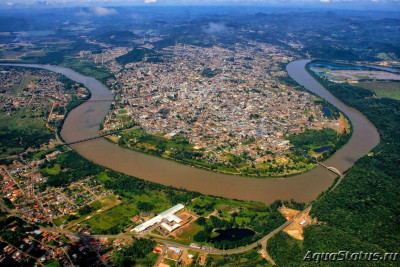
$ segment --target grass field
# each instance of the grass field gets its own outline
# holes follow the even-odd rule
[[[91,227],[91,232],[96,234],[115,233],[119,233],[123,231],[127,227],[131,224],[133,216],[139,213],[135,208],[135,204],[128,202],[119,205],[104,212],[100,214],[94,216],[88,220],[82,223],[87,225]]]
[[[127,114],[128,111],[125,109],[119,109],[118,112],[118,114],[122,115],[123,114]]]
[[[99,174],[98,173],[97,178],[100,182],[104,183],[109,180],[110,180],[110,176],[109,178],[108,175],[104,172],[103,172]]]
[[[118,205],[120,202],[117,197],[117,196],[112,194],[107,196],[106,196],[90,204],[89,207],[93,208],[93,211],[87,214],[82,216],[76,215],[78,217],[72,217],[68,214],[65,215],[58,218],[53,221],[57,226],[60,226],[61,224],[65,224],[69,227],[78,223],[80,223],[85,220],[89,217],[94,216],[96,216],[96,214],[108,209],[112,208],[114,206]]]
[[[49,104],[44,103],[43,107],[39,110],[35,110],[30,106],[20,110],[11,115],[7,115],[3,112],[0,112],[0,157],[18,154],[26,150],[27,148],[32,146],[37,147],[45,142],[53,136],[53,133],[45,127],[45,121],[46,113],[50,108]]]
[[[60,170],[60,165],[57,163],[51,168],[46,167],[45,170],[47,174],[52,175],[56,175],[60,173],[61,169]]]
[[[72,59],[68,59],[62,64],[65,66],[73,69],[80,73],[81,73],[90,77],[93,77],[99,80],[105,84],[106,84],[106,81],[111,75],[106,68],[99,66],[97,66],[93,63],[88,61]]]
[[[398,100],[400,100],[400,82],[398,81],[373,81],[369,82],[363,82],[359,83],[359,86],[368,90],[375,92],[377,96],[383,98],[383,97],[390,98]]]
[[[188,225],[183,227],[183,229],[178,231],[176,235],[176,237],[179,241],[184,242],[188,244],[192,243],[194,241],[193,238],[198,232],[203,230],[204,228],[204,226],[202,226],[198,225],[194,222]]]

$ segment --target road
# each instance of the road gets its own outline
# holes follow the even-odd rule
[[[183,249],[188,249],[199,252],[204,252],[208,254],[217,255],[229,255],[243,253],[255,248],[260,245],[267,242],[270,238],[281,231],[292,223],[299,217],[310,210],[313,207],[310,205],[291,219],[287,221],[283,224],[265,236],[261,239],[249,245],[242,247],[230,250],[221,250],[217,249],[207,250],[199,248],[194,248],[190,246],[159,238],[150,238],[153,240],[166,246],[171,246]],[[138,238],[139,234],[128,234],[106,235],[87,235],[71,233],[57,228],[42,228],[43,230],[51,232],[55,232],[61,234],[74,238],[83,239],[89,238],[98,239],[102,240],[107,238],[130,239],[137,236]]]
[[[275,261],[269,256],[267,249],[267,241],[262,243],[262,248],[260,252],[263,257],[269,262],[273,265],[276,265]]]
[[[167,247],[164,246],[164,247],[159,256],[157,260],[154,264],[153,267],[157,267],[161,262],[166,251]]]
[[[199,252],[204,252],[208,254],[217,255],[229,255],[243,253],[255,248],[261,244],[262,249],[261,254],[268,260],[273,264],[273,260],[268,256],[267,249],[267,241],[273,236],[278,233],[291,224],[299,217],[305,213],[311,211],[309,210],[313,207],[310,205],[291,219],[272,231],[261,239],[249,245],[242,247],[230,250],[223,250],[215,249],[207,250],[199,248],[194,248],[190,246],[159,238],[150,238],[157,242],[169,246],[177,247],[183,249],[188,249]],[[123,239],[131,239],[134,237],[138,237],[139,235],[128,234],[106,235],[86,235],[71,233],[56,227],[50,228],[42,228],[41,229],[46,231],[53,232],[66,235],[67,237],[77,238],[81,240],[94,239],[116,238]],[[13,215],[17,215],[3,205],[1,205],[4,209]],[[0,167],[4,169],[13,180],[13,178],[8,172],[7,167],[0,165]],[[34,167],[31,172],[34,173]],[[336,187],[334,187],[330,190],[332,190]]]
[[[26,196],[25,192],[22,189],[19,184],[9,172],[6,166],[2,165],[0,165],[0,169],[1,167],[12,180],[18,188],[20,192],[21,190],[22,195],[25,195]]]

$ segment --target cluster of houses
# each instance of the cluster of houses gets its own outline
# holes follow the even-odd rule
[[[281,155],[285,154],[290,147],[290,143],[284,137],[291,134],[303,132],[305,128],[314,129],[323,129],[322,122],[326,121],[320,108],[313,104],[310,94],[298,91],[279,83],[279,77],[288,75],[279,68],[277,59],[282,60],[281,51],[272,46],[257,44],[252,48],[237,47],[234,52],[219,47],[203,48],[178,44],[165,50],[165,61],[156,64],[143,62],[133,63],[116,74],[117,83],[111,87],[121,95],[121,102],[128,103],[129,116],[150,134],[166,134],[167,139],[181,133],[192,143],[195,149],[203,149],[208,152],[216,153],[204,153],[203,159],[209,162],[226,162],[225,153],[240,155],[246,153],[257,162],[264,162],[263,157],[271,152]],[[118,122],[108,119],[106,128],[119,127]],[[217,74],[209,76],[203,74],[205,67]],[[112,111],[107,117],[116,116]]]

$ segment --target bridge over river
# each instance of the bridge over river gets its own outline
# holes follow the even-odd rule
[[[278,199],[285,200],[294,199],[298,201],[309,201],[314,199],[323,191],[327,190],[332,184],[337,174],[342,173],[353,165],[355,161],[367,153],[379,143],[379,136],[374,126],[359,112],[345,105],[334,97],[305,70],[308,60],[299,60],[288,64],[287,71],[292,78],[309,90],[323,98],[338,108],[351,120],[353,127],[353,136],[347,144],[322,164],[326,166],[331,166],[336,169],[320,166],[308,172],[293,177],[262,179],[220,174],[196,168],[122,148],[100,137],[99,131],[100,125],[110,108],[113,97],[107,88],[94,78],[82,75],[67,68],[45,65],[13,64],[19,66],[40,68],[63,74],[69,78],[85,85],[91,92],[90,100],[73,109],[66,118],[61,131],[61,136],[70,147],[89,160],[115,170],[150,181],[176,187],[200,192],[200,193],[245,200],[252,200],[270,203]],[[90,142],[72,143],[90,138]]]

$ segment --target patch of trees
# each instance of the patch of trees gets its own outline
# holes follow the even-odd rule
[[[199,231],[194,237],[194,241],[199,242],[208,242],[210,239],[210,234],[203,230],[201,231]]]
[[[238,215],[233,213],[230,220],[221,219],[215,216],[210,216],[209,220],[202,217],[198,218],[195,223],[204,226],[204,230],[197,233],[194,237],[194,241],[199,242],[208,242],[212,241],[211,235],[215,230],[224,229],[232,229],[241,227],[251,229],[257,233],[255,235],[247,237],[234,241],[223,240],[213,242],[213,244],[216,248],[223,249],[230,249],[250,244],[278,227],[285,222],[285,218],[281,215],[277,209],[282,205],[282,202],[276,201],[269,206],[271,207],[261,208],[249,208],[251,213],[250,222],[239,225],[234,218]],[[287,202],[285,203],[291,205],[292,202]],[[295,205],[303,205],[298,203]]]
[[[46,53],[43,55],[31,55],[22,57],[23,60],[25,60],[40,64],[49,64],[58,65],[64,63],[68,58],[82,50],[92,51],[96,51],[101,50],[100,46],[93,44],[86,43],[86,42],[83,38],[77,37],[67,36],[72,42],[68,44],[68,46],[61,49],[45,50]]]
[[[74,151],[70,151],[57,158],[56,162],[59,164],[62,171],[55,175],[49,175],[45,173],[43,169],[47,166],[45,165],[41,166],[43,175],[48,177],[47,181],[47,185],[56,187],[63,186],[87,177],[95,175],[99,173],[105,169],[97,165],[92,162],[85,159],[78,154]]]
[[[197,151],[185,149],[186,148],[177,148],[170,153],[170,157],[177,160],[195,159],[203,156],[203,153]]]
[[[146,55],[147,56],[149,57],[148,62],[162,62],[162,60],[157,53],[156,53],[152,50],[144,48],[134,48],[126,54],[118,57],[116,59],[117,62],[123,66],[129,63],[135,62],[139,62],[145,59]]]
[[[351,135],[346,133],[339,134],[334,130],[329,128],[325,128],[321,130],[307,130],[303,133],[291,135],[287,138],[294,146],[293,150],[297,156],[308,156],[309,149],[330,145],[333,147],[328,150],[322,154],[322,158],[326,158],[328,157],[344,145],[350,139]]]
[[[208,255],[205,266],[233,266],[237,267],[260,266],[269,266],[267,261],[258,253],[257,253],[256,249],[251,250],[251,251],[238,254],[226,255],[222,256],[222,258],[219,256]]]
[[[200,217],[194,222],[197,224],[201,226],[207,225],[206,224],[206,219],[204,217]]]
[[[154,205],[148,202],[144,202],[140,201],[137,203],[137,207],[140,211],[145,212],[151,211],[154,207]]]
[[[53,135],[50,131],[45,128],[39,130],[31,129],[11,129],[7,127],[2,128],[4,129],[0,129],[0,148],[2,148],[2,152],[6,155],[8,151],[14,151],[16,150],[21,152],[24,151],[30,147],[35,148],[39,148],[43,143],[47,143],[49,139],[53,137]]]
[[[98,34],[95,38],[97,41],[114,45],[123,46],[127,46],[131,45],[134,40],[138,38],[138,36],[132,32],[130,31],[124,30],[126,31],[108,31],[104,33]]]
[[[308,227],[305,231],[305,240],[303,244],[303,253],[308,249],[319,251],[337,251],[349,249],[355,251],[391,252],[400,250],[400,228],[399,224],[400,218],[400,202],[398,195],[400,188],[399,174],[400,170],[400,137],[399,133],[400,125],[400,101],[384,98],[380,99],[370,97],[373,93],[362,88],[346,84],[334,84],[315,76],[329,91],[346,104],[362,112],[376,127],[381,137],[381,142],[372,150],[373,155],[363,157],[348,171],[345,178],[334,191],[321,195],[314,203],[311,215],[325,224]],[[278,261],[288,256],[284,253],[277,253]],[[301,262],[300,257],[297,262]]]
[[[204,68],[201,73],[202,76],[205,77],[211,78],[215,76],[221,72],[221,70],[220,69],[212,68],[214,69],[208,68]]]
[[[114,255],[112,262],[114,266],[152,266],[154,263],[153,259],[149,255],[152,251],[156,244],[156,242],[152,240],[139,238],[134,240],[134,242],[130,245],[125,247]]]
[[[105,187],[114,191],[118,194],[125,197],[129,198],[133,195],[141,195],[149,191],[155,190],[164,193],[171,203],[172,204],[185,203],[196,197],[198,197],[200,194],[196,192],[188,191],[158,184],[150,182],[134,177],[123,174],[110,170],[106,173],[111,179],[105,182]]]
[[[94,208],[87,205],[84,206],[78,210],[78,214],[81,216],[87,215],[88,214],[96,210]]]
[[[300,263],[304,256],[302,246],[302,242],[295,239],[290,236],[286,233],[281,231],[275,235],[268,241],[267,245],[268,245],[267,249],[269,254],[275,261],[278,266],[295,266],[295,264]]]

